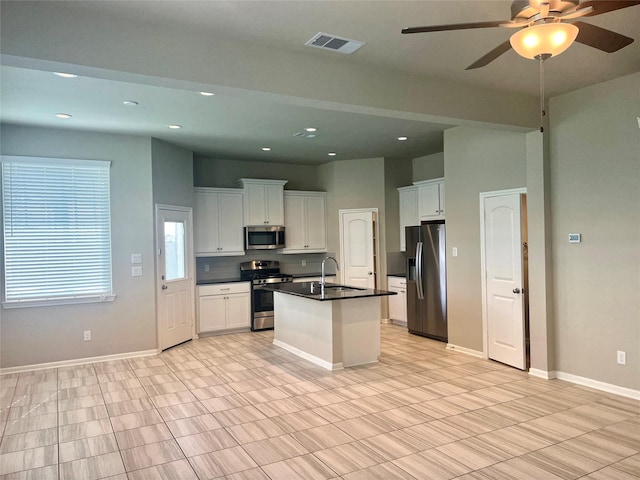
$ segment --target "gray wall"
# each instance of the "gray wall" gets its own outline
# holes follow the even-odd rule
[[[557,328],[557,370],[563,372],[638,390],[640,385],[640,138],[636,116],[640,113],[640,73],[580,90],[552,99],[550,105],[551,196],[552,200],[554,277],[555,293],[554,312]],[[627,366],[616,365],[616,350],[627,351]],[[568,233],[582,233],[582,244],[568,244]]]
[[[495,130],[461,127],[445,130],[445,147],[444,152],[446,185],[445,194],[447,233],[447,272],[449,343],[478,351],[483,351],[482,324],[482,309],[479,193],[526,186],[525,134]],[[451,257],[452,247],[458,247],[458,257]]]
[[[154,138],[151,142],[153,203],[175,206],[193,207],[193,152]]]
[[[1,132],[2,154],[8,155],[111,160],[111,197],[113,288],[117,297],[114,302],[61,306],[3,309],[0,364],[3,368],[103,355],[156,349],[156,334],[153,266],[153,217],[151,169],[151,143],[149,139],[55,129],[31,128],[3,124]],[[131,277],[130,253],[142,253],[144,277]],[[92,330],[92,341],[83,341],[83,330]]]
[[[290,190],[308,190],[315,191],[322,190],[318,183],[317,173],[319,168],[315,166],[270,162],[263,162],[228,160],[195,156],[194,160],[193,185],[197,187],[208,187],[237,188],[239,178],[277,179],[288,180],[285,189]]]
[[[413,159],[413,182],[430,179],[444,177],[444,152],[440,152],[433,154]]]

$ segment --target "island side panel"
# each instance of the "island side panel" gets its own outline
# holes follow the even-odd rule
[[[380,342],[381,304],[380,297],[364,297],[330,302],[333,306],[334,342],[334,348],[340,348],[342,364],[346,367],[377,362],[381,349]],[[339,347],[335,337],[341,338]]]
[[[274,296],[274,344],[300,356],[327,369],[334,370],[342,368],[342,364],[339,359],[334,358],[336,354],[334,347],[332,312],[332,302],[322,302],[275,291]]]

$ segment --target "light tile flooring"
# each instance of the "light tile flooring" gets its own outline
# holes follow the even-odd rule
[[[271,344],[272,332],[246,333],[205,338],[182,345],[156,356],[1,376],[0,405],[0,479],[109,479],[113,480],[166,479],[373,479],[640,479],[640,402],[557,381],[544,381],[500,364],[444,350],[444,344],[408,334],[399,326],[382,326],[382,355],[378,364],[335,372],[325,371]]]

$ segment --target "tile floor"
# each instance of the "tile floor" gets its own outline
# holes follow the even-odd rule
[[[272,332],[246,333],[204,338],[179,346],[157,356],[1,376],[0,394],[0,479],[109,479],[113,480],[166,479],[374,479],[640,479],[640,402],[557,381],[545,381],[499,364],[444,350],[444,344],[408,334],[401,326],[383,325],[382,332],[383,353],[378,364],[335,372],[325,371],[271,344]]]

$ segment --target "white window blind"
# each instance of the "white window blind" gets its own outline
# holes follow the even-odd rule
[[[112,299],[110,221],[110,161],[76,160],[3,156],[2,161],[2,183],[4,242],[4,276],[5,306],[47,302],[58,303]]]

